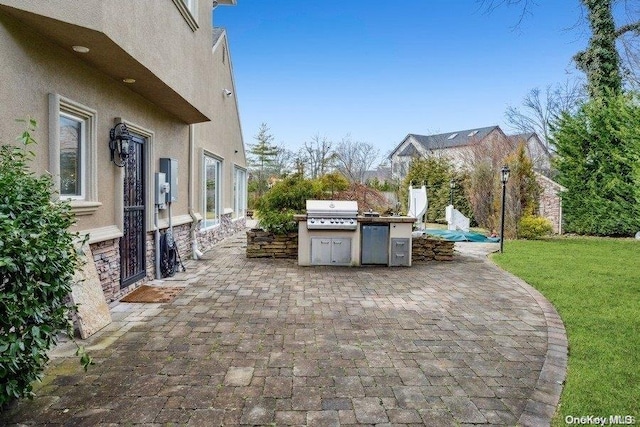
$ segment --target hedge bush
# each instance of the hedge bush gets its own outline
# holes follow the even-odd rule
[[[324,188],[322,184],[319,180],[307,180],[297,175],[294,175],[278,182],[256,202],[257,216],[260,227],[267,231],[279,234],[285,234],[289,232],[297,230],[297,223],[293,220],[293,215],[297,213],[303,213],[306,208],[306,199],[313,199],[324,198]]]
[[[553,128],[553,141],[558,155],[554,160],[559,173],[557,181],[567,189],[562,194],[564,227],[566,232],[589,235],[621,237],[632,236],[640,230],[640,95],[635,93],[591,99],[574,114],[563,113]]]
[[[527,239],[536,239],[551,234],[553,230],[553,227],[551,223],[548,219],[539,216],[525,215],[520,220],[518,226],[518,238]]]
[[[27,128],[19,139],[22,146],[4,145],[0,148],[0,408],[12,399],[32,396],[32,382],[41,379],[45,365],[48,360],[47,352],[57,341],[58,333],[63,332],[73,336],[73,326],[70,320],[70,311],[75,308],[67,304],[75,271],[80,265],[80,256],[74,247],[79,235],[67,231],[75,222],[69,204],[51,200],[53,185],[51,176],[37,176],[29,170],[29,163],[35,156],[28,148],[34,141],[31,134],[37,124],[32,120],[26,120]],[[77,348],[85,369],[92,361],[82,348]]]

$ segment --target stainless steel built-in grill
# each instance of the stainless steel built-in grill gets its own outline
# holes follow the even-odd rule
[[[306,200],[307,220],[307,229],[325,230],[356,230],[358,226],[357,218],[358,208],[357,201],[312,200]]]

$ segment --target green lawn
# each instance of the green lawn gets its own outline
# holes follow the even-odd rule
[[[569,356],[567,380],[561,398],[561,404],[553,425],[565,425],[565,416],[590,416],[630,415],[635,417],[635,424],[640,425],[640,241],[629,239],[577,238],[555,238],[541,241],[506,241],[503,254],[495,254],[492,259],[503,268],[521,278],[539,290],[555,306],[565,325],[569,341]]]

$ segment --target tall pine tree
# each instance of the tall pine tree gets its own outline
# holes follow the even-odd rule
[[[270,131],[270,130],[266,123],[261,123],[258,134],[253,138],[257,140],[257,143],[250,146],[249,154],[253,157],[250,159],[251,165],[258,171],[258,196],[260,197],[267,188],[267,177],[265,174],[265,169],[272,165],[273,162],[278,153],[278,147],[272,144],[274,138]]]

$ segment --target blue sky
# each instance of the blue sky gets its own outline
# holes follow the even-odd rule
[[[267,123],[277,143],[295,150],[317,133],[336,142],[349,133],[353,140],[371,143],[385,154],[396,146],[408,133],[427,134],[460,130],[497,124],[508,131],[503,114],[509,105],[518,106],[529,90],[580,76],[570,58],[586,46],[588,35],[577,0],[540,0],[514,31],[521,9],[504,7],[487,14],[477,0],[406,0],[399,2],[375,0],[296,0],[239,0],[235,7],[220,6],[215,10],[214,23],[227,29],[245,144],[253,144],[260,124]]]

